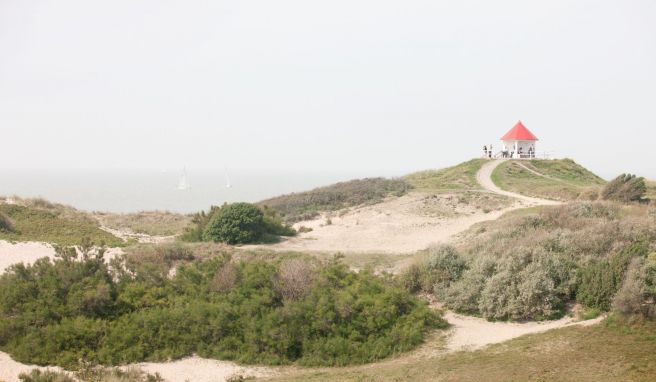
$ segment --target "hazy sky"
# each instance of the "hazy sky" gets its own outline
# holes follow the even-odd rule
[[[656,178],[656,0],[580,1],[502,1],[332,0],[136,1],[0,0],[0,168],[181,168],[223,168],[369,170],[399,172],[444,166],[477,156],[484,143],[498,144],[498,138],[520,119],[540,138],[538,150],[546,149],[574,159],[607,177],[626,170]]]

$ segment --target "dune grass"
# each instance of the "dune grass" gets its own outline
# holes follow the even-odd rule
[[[411,187],[404,180],[379,178],[367,178],[338,183],[308,191],[288,194],[261,201],[256,204],[274,209],[282,218],[286,222],[293,222],[310,219],[318,216],[320,212],[334,211],[349,207],[378,203],[389,196],[400,196],[406,193]]]
[[[426,170],[407,175],[402,179],[418,190],[427,191],[446,191],[463,190],[482,189],[476,180],[476,174],[487,160],[484,159],[474,159],[454,166],[437,170]]]
[[[271,381],[483,381],[539,381],[543,382],[582,381],[652,381],[656,371],[654,356],[656,349],[656,323],[650,322],[632,325],[618,323],[611,318],[602,323],[589,327],[570,327],[522,337],[473,352],[459,352],[437,357],[400,358],[365,367],[354,367],[337,369],[301,370],[269,379]]]
[[[511,191],[530,196],[565,201],[580,199],[595,200],[598,196],[598,192],[606,182],[599,177],[570,159],[560,160],[537,160],[507,161],[499,165],[492,174],[492,179],[496,185],[505,190]]]
[[[191,223],[192,217],[188,215],[179,214],[167,211],[143,211],[135,213],[122,214],[99,212],[94,213],[94,217],[97,218],[102,225],[115,230],[127,230],[139,234],[145,234],[153,236],[167,236],[178,235],[184,232],[185,228]]]
[[[6,204],[0,205],[0,213],[9,218],[13,227],[11,231],[0,231],[0,239],[12,241],[39,241],[62,245],[80,245],[85,238],[96,244],[104,244],[110,246],[122,246],[124,242],[111,234],[100,229],[97,222],[88,216],[69,207],[51,204],[52,205],[31,204],[25,205],[10,205]]]

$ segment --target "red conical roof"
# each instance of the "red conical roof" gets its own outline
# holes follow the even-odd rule
[[[503,141],[519,140],[526,141],[538,141],[537,137],[532,133],[523,125],[520,120],[516,125],[505,134],[501,139]]]

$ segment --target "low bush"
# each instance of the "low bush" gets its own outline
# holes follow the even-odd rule
[[[0,213],[0,232],[4,232],[9,233],[14,232],[14,227],[12,222],[9,218],[8,216],[1,212]]]
[[[197,354],[203,357],[233,360],[246,363],[317,365],[341,365],[369,362],[412,348],[421,343],[426,330],[443,327],[447,324],[423,302],[409,295],[387,278],[379,277],[368,271],[353,272],[336,260],[315,266],[292,260],[277,262],[256,261],[233,263],[228,256],[218,256],[205,261],[193,261],[178,265],[176,272],[152,267],[148,262],[131,262],[123,256],[115,259],[110,267],[103,261],[103,251],[87,249],[80,258],[73,249],[60,249],[54,261],[44,257],[31,265],[16,264],[0,277],[0,347],[18,361],[42,365],[57,365],[74,369],[80,367],[80,360],[94,364],[116,365],[134,362],[170,360]]]
[[[228,244],[244,244],[260,242],[275,242],[279,236],[292,236],[297,233],[293,228],[283,223],[275,210],[265,207],[261,208],[255,205],[247,203],[224,204],[221,208],[213,205],[208,213],[202,212],[193,216],[191,224],[181,237],[182,240],[191,242],[206,241],[220,242]]]
[[[443,292],[449,287],[451,283],[459,278],[466,267],[465,262],[453,246],[446,245],[439,245],[441,246],[432,247],[427,250],[428,260],[423,264],[415,264],[409,267],[400,277],[400,283],[405,289],[411,293],[423,292],[430,293],[434,293],[440,298],[444,297]]]
[[[631,202],[641,201],[644,197],[647,191],[647,186],[644,178],[629,174],[622,174],[608,183],[601,191],[601,198],[605,200],[612,200],[626,203]]]

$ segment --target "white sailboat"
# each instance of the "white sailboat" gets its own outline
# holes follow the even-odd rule
[[[178,190],[188,190],[190,187],[187,178],[186,168],[183,168],[183,172],[181,177],[178,183]]]
[[[232,187],[229,176],[228,175],[227,169],[225,169],[226,186],[224,187],[229,188],[231,188]]]

